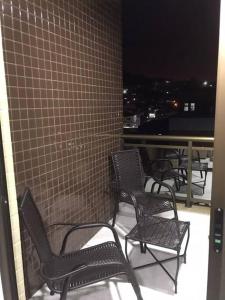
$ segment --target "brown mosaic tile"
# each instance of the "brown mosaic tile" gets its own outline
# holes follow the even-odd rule
[[[3,43],[12,136],[16,179],[17,193],[20,194],[26,185],[31,188],[46,225],[59,221],[70,222],[102,221],[110,219],[112,207],[112,195],[107,193],[110,179],[109,157],[111,152],[119,148],[120,142],[118,138],[104,135],[121,133],[122,123],[121,30],[120,0],[14,0],[8,1],[0,0],[0,10],[3,38]],[[39,264],[34,248],[25,230],[23,236],[24,263],[26,272],[26,284],[28,296],[36,290],[42,283],[38,272]],[[61,228],[48,233],[54,250],[58,251],[63,232]],[[80,247],[93,233],[89,232],[78,236],[78,243],[72,239],[69,249]]]

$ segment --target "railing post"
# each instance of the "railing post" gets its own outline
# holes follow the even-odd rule
[[[186,205],[187,207],[191,207],[192,195],[192,141],[189,140],[188,143],[188,169],[187,187],[187,196]]]

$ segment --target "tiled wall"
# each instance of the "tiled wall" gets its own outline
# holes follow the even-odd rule
[[[4,56],[6,72],[7,86],[17,194],[21,193],[26,185],[31,188],[46,225],[59,221],[78,222],[108,220],[112,210],[112,196],[107,192],[109,184],[109,154],[119,148],[119,138],[106,136],[121,132],[122,120],[121,40],[120,0],[60,0],[56,1],[36,0],[0,1]],[[34,291],[41,283],[38,272],[39,264],[32,244],[25,231],[23,237],[25,268],[28,280],[27,286],[30,291]],[[55,251],[59,248],[59,241],[63,235],[60,230],[48,234]],[[77,246],[81,245],[89,235],[82,235]]]

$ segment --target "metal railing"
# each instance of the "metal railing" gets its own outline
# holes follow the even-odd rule
[[[127,134],[123,134],[120,136],[124,142],[124,147],[135,147],[140,148],[142,147],[154,149],[185,149],[187,152],[187,157],[188,161],[187,168],[187,196],[183,197],[179,196],[178,199],[186,201],[186,206],[190,207],[192,203],[197,203],[199,202],[208,204],[210,200],[200,199],[192,196],[192,161],[193,155],[192,153],[194,149],[199,151],[203,150],[208,151],[213,151],[213,147],[214,139],[213,137],[181,136],[159,135],[147,135]]]

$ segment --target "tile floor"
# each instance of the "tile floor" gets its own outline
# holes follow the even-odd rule
[[[191,208],[185,208],[184,205],[178,204],[179,218],[182,220],[189,220],[191,223],[191,236],[187,254],[187,265],[182,264],[180,270],[178,280],[178,295],[173,294],[173,284],[159,266],[143,269],[135,272],[141,287],[142,294],[144,299],[148,299],[167,300],[171,299],[182,300],[206,300],[207,272],[208,250],[209,214],[209,208],[205,207],[195,206]],[[129,298],[131,300],[136,299],[130,284],[125,281],[125,277],[124,280],[110,280],[106,282],[102,282],[93,286],[87,287],[68,294],[68,300],[76,299],[79,300],[99,299],[104,300],[124,300]],[[132,227],[135,223],[134,212],[130,206],[122,203],[120,206],[120,212],[117,219],[116,228],[123,246],[124,246],[124,236]],[[140,254],[138,247],[130,245],[129,250],[131,262],[141,264],[151,259],[148,255]],[[47,287],[45,286],[33,296],[31,300],[54,300],[59,299],[59,295],[50,296]],[[109,238],[109,232],[103,228],[95,237],[89,241],[87,245],[91,245],[96,242],[97,243]],[[211,189],[212,173],[208,172],[205,194],[197,198],[211,199]],[[176,262],[170,262],[166,264],[168,269],[173,270]],[[0,279],[0,300],[3,300],[2,288]],[[159,256],[166,255],[157,251]]]
[[[200,203],[202,198],[207,204],[210,204],[211,203],[211,199],[212,181],[212,171],[208,171],[204,193],[203,194],[203,189],[200,187],[202,184],[203,183],[198,184],[200,185],[198,188],[196,185],[192,185],[193,197],[199,200]],[[200,172],[198,171],[193,171],[192,174],[192,181],[194,182],[202,180],[200,176]],[[186,190],[187,186],[185,185],[180,187],[180,192],[176,192],[177,197],[178,196],[185,197],[186,195]],[[147,181],[146,190],[150,191],[151,189],[152,181],[151,178],[148,182]],[[164,181],[166,182],[173,187],[174,183],[171,179]]]
[[[171,299],[178,300],[206,300],[208,250],[209,216],[209,208],[205,207],[195,206],[191,208],[185,208],[183,204],[178,204],[179,220],[187,220],[191,222],[191,235],[187,255],[187,264],[181,264],[178,280],[178,293],[174,295],[174,288],[173,283],[160,267],[156,266],[135,271],[136,276],[141,288],[143,299],[148,299],[167,300]],[[116,279],[103,282],[68,293],[68,300],[76,299],[79,300],[128,300],[137,300],[131,286],[123,277]],[[135,223],[135,219],[134,212],[131,206],[121,203],[116,225],[116,229],[119,235],[122,244],[124,247],[124,235],[132,228]],[[147,254],[140,254],[139,247],[129,244],[129,254],[131,261],[134,265],[140,264],[152,258]],[[50,296],[47,287],[45,286],[33,296],[31,300],[54,300],[59,299],[59,295]],[[94,243],[102,242],[105,239],[110,239],[110,235],[107,229],[102,229],[87,243],[88,247]],[[172,271],[175,266],[175,260],[166,264],[167,268]],[[157,254],[161,257],[167,257],[171,253],[163,253],[156,250]]]
[[[207,200],[206,203],[210,204],[211,200],[212,179],[212,172],[210,171],[209,170],[207,176],[206,180],[206,184],[205,189],[203,194],[203,189],[194,185],[192,185],[193,197],[199,199],[199,200],[204,199],[202,200]],[[193,171],[192,174],[192,178],[193,182],[199,181],[202,180],[200,176],[200,172],[196,171]],[[178,193],[177,194],[177,195],[184,196],[184,194]],[[181,189],[182,191],[182,186]]]

